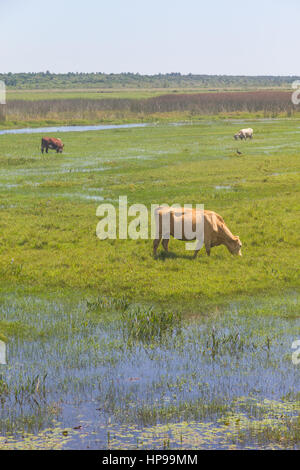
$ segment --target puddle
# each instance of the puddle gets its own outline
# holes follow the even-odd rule
[[[287,150],[293,148],[297,148],[300,146],[296,144],[279,144],[277,145],[273,145],[256,147],[255,150],[258,151],[267,151],[281,149],[285,149]]]
[[[299,390],[299,371],[291,361],[292,343],[300,332],[300,319],[284,318],[289,310],[299,312],[299,305],[296,297],[275,303],[267,308],[282,312],[283,317],[261,314],[265,306],[253,303],[248,309],[234,304],[223,316],[198,323],[169,326],[165,337],[155,342],[145,340],[146,336],[133,340],[129,314],[108,313],[105,309],[96,310],[84,301],[69,303],[30,297],[18,300],[11,298],[1,301],[0,320],[8,330],[16,333],[7,346],[7,366],[1,366],[0,449],[2,435],[13,448],[23,448],[30,444],[42,449],[49,445],[49,435],[54,449],[57,436],[57,444],[66,449],[149,448],[241,448],[254,446],[250,431],[251,423],[261,426],[279,425],[281,417],[294,417],[299,413],[294,396]],[[270,445],[267,436],[260,448]]]
[[[16,205],[11,204],[7,205],[1,204],[0,207],[0,209],[8,209],[15,208],[18,206]]]
[[[270,175],[270,176],[274,176],[289,175],[297,175],[298,173],[299,172],[291,171],[289,172],[275,172]]]
[[[215,186],[215,189],[218,190],[231,190],[232,188],[232,186],[228,185],[219,185]]]
[[[104,197],[100,196],[85,195],[81,195],[83,196],[79,196],[81,197],[85,198],[83,199],[98,201],[103,201],[104,199]]]
[[[141,155],[136,155],[138,156],[127,156],[121,157],[118,159],[123,160],[137,159],[140,160],[149,160],[155,157],[151,156]]]
[[[99,166],[94,168],[84,167],[62,168],[58,166],[56,170],[52,170],[45,168],[32,168],[24,169],[26,168],[7,169],[1,171],[7,175],[22,175],[43,176],[63,174],[73,173],[87,173],[100,172],[111,169],[108,167],[103,167]]]
[[[90,191],[99,192],[103,191],[103,188],[102,187],[98,188],[100,187],[96,188],[98,187],[88,187],[84,188],[85,190]]]
[[[4,184],[0,183],[0,188],[11,189],[21,186],[18,184],[8,184],[10,183]]]
[[[87,195],[75,193],[76,194],[61,194],[61,196],[64,196],[72,198],[79,198],[87,200],[96,201],[104,201],[104,197],[103,196],[95,195]],[[110,199],[105,199],[108,200]]]

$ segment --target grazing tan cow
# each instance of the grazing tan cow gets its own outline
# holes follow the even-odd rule
[[[241,139],[241,140],[245,139],[246,140],[248,138],[252,139],[253,137],[253,129],[251,128],[247,128],[249,129],[244,129],[240,130],[237,134],[234,135],[235,140]]]
[[[241,250],[242,244],[238,236],[234,236],[227,227],[222,217],[215,212],[206,210],[200,212],[195,209],[164,207],[158,207],[155,211],[156,222],[157,226],[156,238],[153,243],[153,253],[156,257],[158,247],[161,240],[164,249],[168,252],[168,248],[170,235],[180,240],[187,241],[196,240],[196,222],[199,223],[199,217],[204,216],[204,243],[207,255],[210,256],[211,248],[220,245],[225,245],[231,254],[242,256]],[[191,238],[185,235],[185,225],[191,227],[194,233]],[[181,225],[181,234],[178,238],[178,225]],[[196,258],[199,249],[195,248],[194,258]],[[163,220],[167,220],[167,227]]]

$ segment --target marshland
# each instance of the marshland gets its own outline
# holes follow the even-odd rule
[[[201,98],[161,98],[137,95],[138,103],[174,103],[165,108],[136,109],[129,98],[131,108],[112,110],[107,102],[94,105],[97,112],[92,115],[79,108],[78,121],[69,118],[78,103],[71,99],[67,107],[62,104],[45,118],[37,105],[33,108],[36,96],[11,105],[11,113],[0,129],[35,126],[35,133],[0,135],[0,340],[6,344],[7,365],[0,365],[0,448],[127,449],[256,448],[265,449],[299,449],[300,432],[299,367],[292,359],[294,342],[300,338],[299,271],[299,191],[299,148],[300,120],[298,114],[282,97],[271,105],[240,106],[228,99],[229,107],[202,109]],[[200,204],[222,215],[233,233],[239,235],[243,245],[243,258],[231,256],[224,246],[213,249],[209,259],[203,249],[194,261],[182,242],[171,239],[168,255],[160,247],[157,259],[152,257],[152,240],[99,240],[96,235],[97,205],[107,201],[118,208],[119,195],[126,195],[129,204]],[[48,125],[109,123],[144,122],[145,126],[54,133],[65,143],[63,154],[41,154],[38,127]],[[243,127],[255,129],[253,141],[234,142],[233,135]],[[220,101],[210,98],[207,106]]]

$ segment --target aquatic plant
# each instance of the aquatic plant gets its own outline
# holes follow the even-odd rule
[[[139,341],[147,343],[158,341],[161,342],[167,335],[171,337],[175,334],[179,334],[181,330],[182,322],[181,314],[176,312],[170,311],[160,310],[154,307],[145,307],[137,305],[128,310],[124,311],[121,316],[123,336],[128,342],[135,341]]]

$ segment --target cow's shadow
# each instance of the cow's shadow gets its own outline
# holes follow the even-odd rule
[[[164,261],[167,259],[183,259],[194,260],[192,251],[190,255],[186,254],[179,254],[172,252],[168,251],[170,252],[161,251],[155,256],[154,257],[155,260],[160,261]]]

